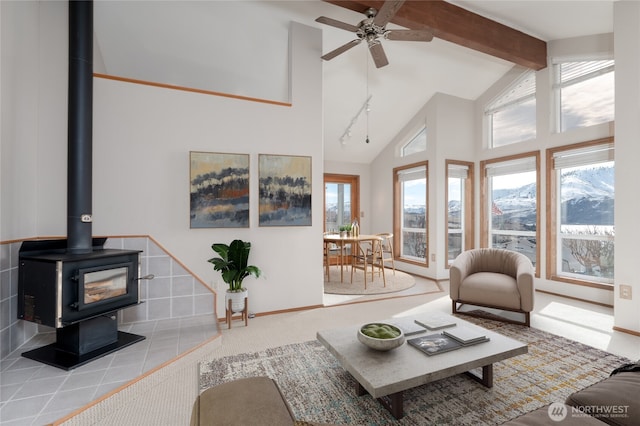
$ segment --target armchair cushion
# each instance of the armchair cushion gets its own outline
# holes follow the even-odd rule
[[[493,272],[477,272],[466,277],[459,289],[459,300],[476,302],[482,305],[494,305],[517,310],[521,309],[521,298],[517,286],[515,278],[509,275]]]

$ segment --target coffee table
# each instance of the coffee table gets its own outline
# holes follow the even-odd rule
[[[455,375],[464,373],[488,387],[493,387],[493,363],[528,352],[528,348],[526,344],[480,327],[458,318],[450,316],[457,324],[480,330],[488,337],[490,341],[435,355],[429,356],[405,342],[402,346],[387,352],[372,350],[357,340],[357,330],[364,324],[317,332],[317,338],[336,358],[342,367],[352,375],[356,381],[356,391],[359,396],[368,393],[379,401],[397,419],[403,418],[403,391],[428,383]],[[408,339],[441,332],[427,329],[421,333],[407,336]],[[472,370],[482,367],[482,375],[476,375]]]

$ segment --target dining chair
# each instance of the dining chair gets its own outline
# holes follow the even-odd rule
[[[341,254],[341,248],[336,244],[332,242],[324,241],[323,256],[324,260],[323,264],[325,268],[325,273],[328,280],[330,277],[330,267],[332,264],[332,259],[336,260],[335,264],[339,264],[341,255],[344,256],[346,250],[343,249],[343,251]],[[331,233],[324,233],[324,235],[328,235]]]
[[[370,267],[371,271],[371,281],[374,281],[374,271],[376,267],[382,275],[383,281],[383,286],[386,287],[386,277],[384,271],[384,263],[382,260],[382,237],[374,236],[369,241],[371,247],[363,248],[362,242],[353,246],[355,246],[352,255],[351,281],[353,284],[353,277],[354,269],[359,269],[363,270],[364,276],[364,282],[365,290],[367,287],[367,274]]]
[[[395,276],[395,269],[393,247],[393,233],[378,233],[376,235],[382,238],[381,247],[381,259],[383,263],[390,262],[392,267],[393,273]]]

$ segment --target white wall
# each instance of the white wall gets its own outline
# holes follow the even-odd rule
[[[639,142],[640,134],[640,2],[615,2],[614,7],[616,78],[616,123],[615,154],[616,168],[615,172],[616,190],[615,222],[616,226],[615,269],[615,326],[640,333],[640,280],[637,257],[640,230],[638,226],[638,214],[640,207],[637,184],[638,178],[638,160],[640,156]],[[632,289],[632,300],[620,299],[619,284],[631,285]]]
[[[94,78],[94,104],[93,235],[150,235],[206,282],[214,284],[222,280],[206,260],[214,255],[210,244],[240,238],[253,243],[250,262],[263,270],[265,278],[245,280],[250,292],[250,310],[257,313],[322,304],[322,211],[323,175],[321,30],[292,23],[289,51],[292,106],[280,106]],[[2,2],[2,210],[2,240],[66,235],[66,160],[67,2]],[[243,229],[189,229],[189,151],[250,153],[250,172],[251,227]],[[302,155],[312,157],[313,225],[300,227],[258,227],[258,154]],[[218,313],[224,312],[222,298],[218,298]]]
[[[229,242],[236,237],[251,241],[253,248],[249,261],[262,269],[265,278],[246,280],[250,295],[250,309],[255,313],[322,304],[322,274],[321,249],[322,219],[322,95],[320,54],[321,34],[319,30],[295,24],[292,28],[293,52],[293,107],[286,107],[140,86],[99,79],[95,79],[94,204],[94,234],[150,234],[206,281],[214,283],[221,281],[206,260],[214,255],[209,246],[215,242]],[[250,229],[189,229],[189,151],[250,153]],[[313,227],[258,227],[258,157],[260,153],[312,156]],[[217,312],[223,312],[220,299]]]
[[[446,250],[446,240],[447,206],[445,198],[446,178],[446,160],[453,160],[474,162],[474,148],[477,144],[478,138],[473,118],[475,111],[473,101],[443,94],[437,94],[432,100],[437,106],[436,136],[434,141],[436,148],[435,161],[430,162],[431,177],[434,182],[430,182],[430,203],[435,203],[436,209],[430,213],[435,220],[430,221],[430,239],[436,242],[435,250],[430,251],[431,260],[435,257],[436,278],[441,279],[448,279],[448,254]]]
[[[37,137],[38,131],[37,120],[39,75],[38,62],[39,53],[38,22],[39,8],[37,3],[33,2],[23,5],[13,2],[1,2],[0,6],[2,10],[0,27],[1,31],[0,35],[1,92],[0,136],[2,149],[0,173],[1,192],[0,239],[5,240],[26,234],[33,235],[36,228],[35,204],[37,198],[30,196],[21,196],[21,194],[34,194],[36,190],[36,176],[32,174],[20,174],[20,166],[26,162],[35,162],[34,152],[37,148]]]

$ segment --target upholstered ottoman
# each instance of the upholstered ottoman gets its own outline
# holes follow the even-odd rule
[[[267,377],[250,377],[236,380],[218,385],[203,392],[198,396],[193,406],[190,426],[226,425],[253,426],[294,425],[294,418],[291,411],[275,381]]]
[[[620,372],[573,394],[566,399],[565,403],[610,425],[631,426],[636,426],[640,424],[640,372]]]
[[[556,424],[560,426],[604,426],[603,423],[591,417],[587,416],[575,417],[571,415],[571,407],[567,405],[563,404],[559,406],[552,405],[552,409],[554,408],[563,410],[564,418],[556,417],[559,413],[555,411],[556,415],[553,420],[549,413],[549,405],[545,406],[533,411],[524,414],[510,421],[503,423],[502,426],[548,426]]]
[[[542,407],[503,424],[507,426],[539,426],[555,424],[568,426],[597,425],[602,426],[606,424],[617,426],[636,426],[640,424],[640,400],[637,396],[640,392],[640,372],[622,372],[609,377],[582,390],[576,392],[567,397],[565,404],[552,404],[556,410],[564,410],[564,419],[560,420],[556,417],[552,420],[549,411],[549,406]]]

